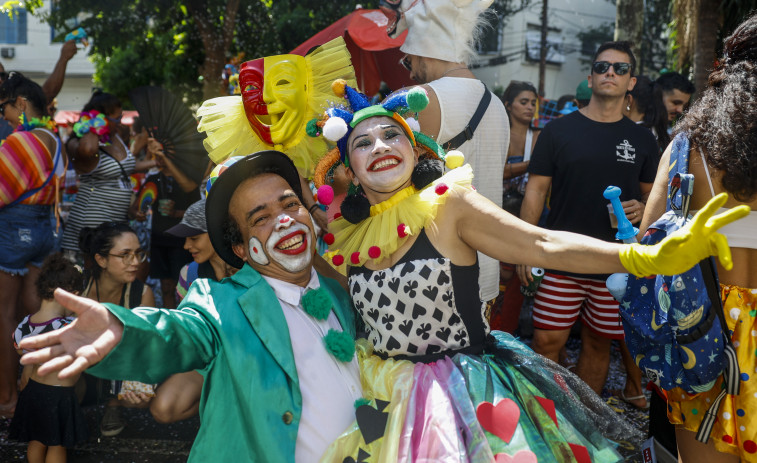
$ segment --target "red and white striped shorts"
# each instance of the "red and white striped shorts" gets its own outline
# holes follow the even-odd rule
[[[619,304],[608,291],[604,281],[595,279],[581,278],[554,274],[546,272],[534,300],[533,317],[534,327],[539,329],[552,330],[562,330],[569,329],[576,321],[581,313],[583,323],[601,337],[613,339],[624,339],[624,333],[619,313]]]

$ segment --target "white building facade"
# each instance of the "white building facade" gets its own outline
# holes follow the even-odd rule
[[[604,0],[548,0],[548,63],[546,67],[544,98],[556,99],[565,94],[574,94],[578,84],[588,76],[591,56],[600,43],[580,40],[578,33],[615,24],[615,3]],[[508,18],[507,23],[497,31],[497,39],[483,42],[481,53],[474,62],[474,74],[492,89],[499,87],[506,88],[511,80],[528,81],[538,88],[539,70],[539,53],[541,37],[540,27],[543,1],[535,1],[524,10]]]
[[[17,9],[12,20],[5,14],[0,13],[0,60],[6,72],[18,71],[42,85],[53,70],[60,56],[62,41],[52,42],[62,31],[54,31],[49,25],[22,9]],[[80,111],[92,94],[94,66],[87,56],[88,49],[80,49],[68,63],[63,87],[57,97],[57,109]],[[41,12],[49,11],[51,2],[45,2]]]

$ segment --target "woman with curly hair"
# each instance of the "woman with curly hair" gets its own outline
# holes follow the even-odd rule
[[[733,396],[727,394],[720,405],[708,445],[695,441],[695,434],[709,406],[721,392],[722,376],[709,391],[693,395],[674,389],[668,393],[668,417],[675,426],[680,458],[686,462],[757,461],[757,420],[751,417],[757,417],[757,358],[754,354],[757,331],[757,219],[757,148],[757,15],[752,15],[726,39],[721,64],[709,77],[709,86],[676,127],[676,133],[685,135],[689,143],[689,171],[696,179],[691,205],[692,209],[700,209],[711,197],[726,191],[730,197],[725,207],[747,205],[753,209],[748,217],[721,229],[732,247],[733,267],[730,271],[718,265],[723,306],[737,353],[741,375],[740,394]],[[668,180],[668,169],[671,152],[670,146],[663,155],[641,228],[646,228],[665,211]]]

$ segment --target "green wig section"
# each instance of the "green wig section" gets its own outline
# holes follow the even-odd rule
[[[427,147],[433,151],[441,161],[445,159],[446,154],[442,146],[437,143],[434,139],[420,132],[413,131],[417,143],[421,144]]]
[[[368,118],[381,116],[392,117],[394,113],[384,108],[380,105],[374,105],[360,110],[354,113],[353,118],[349,125],[353,128],[358,124],[364,120]]]

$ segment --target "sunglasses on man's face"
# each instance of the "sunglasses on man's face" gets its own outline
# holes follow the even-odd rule
[[[630,63],[619,62],[611,63],[607,61],[597,61],[593,63],[592,68],[593,72],[597,74],[605,74],[611,66],[616,74],[621,76],[626,74],[630,71],[631,67]]]
[[[405,55],[399,62],[408,72],[412,72],[412,68],[410,59],[408,55]]]

